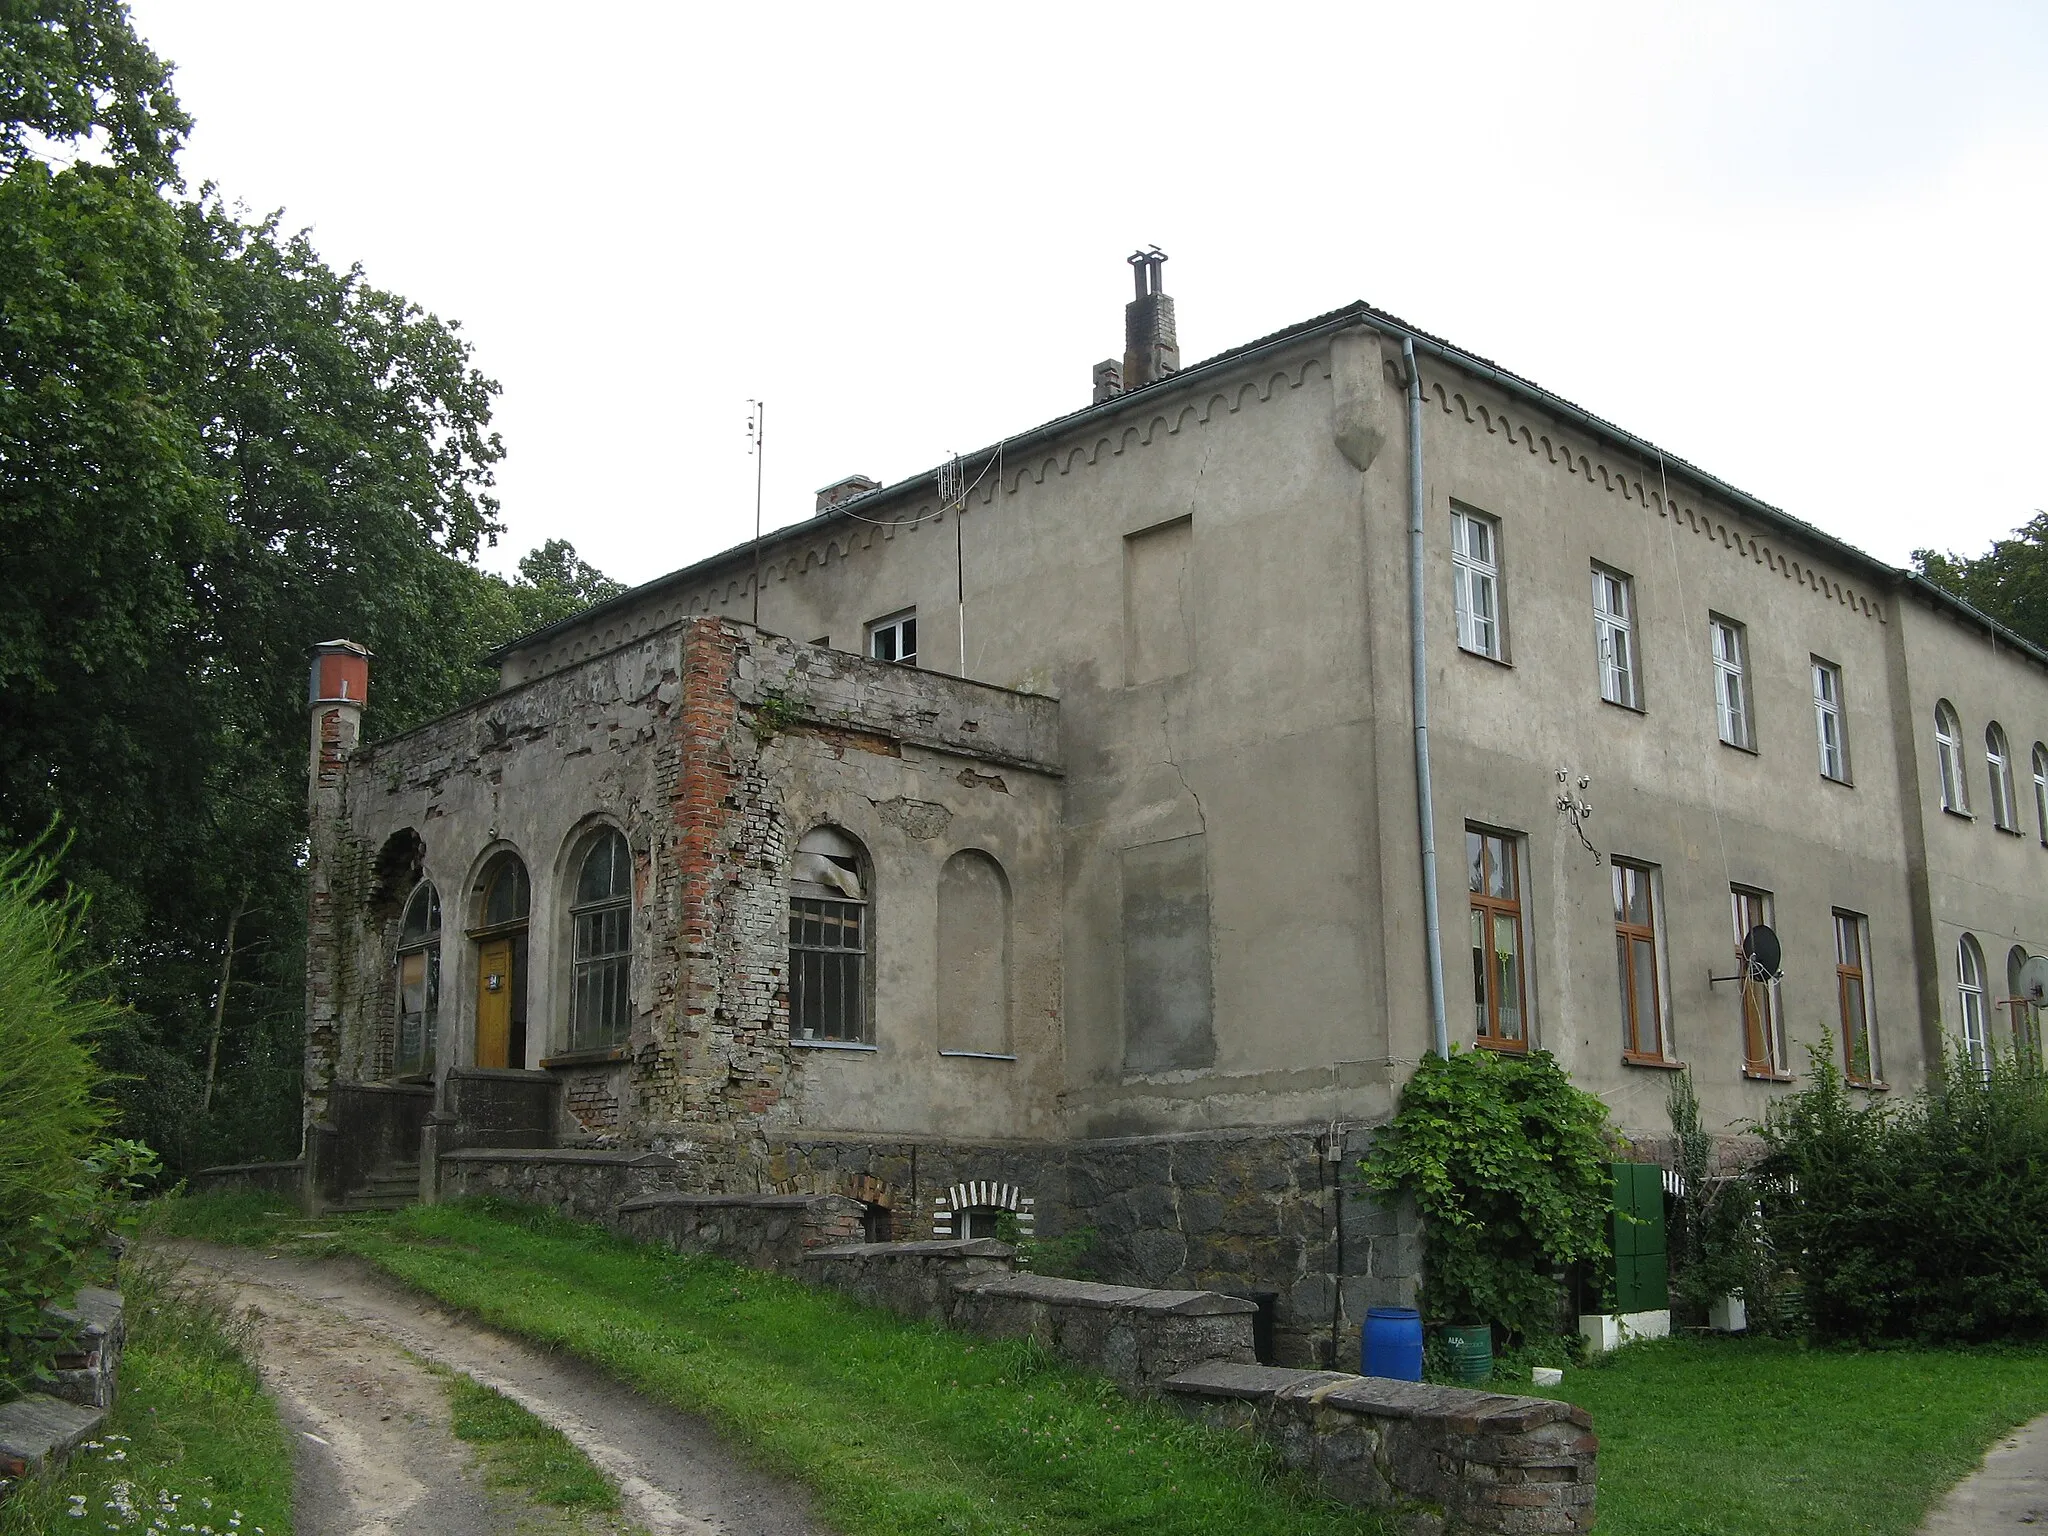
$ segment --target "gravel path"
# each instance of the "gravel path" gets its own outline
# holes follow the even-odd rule
[[[561,1432],[620,1486],[628,1518],[655,1536],[831,1536],[809,1513],[804,1491],[749,1467],[701,1421],[659,1404],[572,1359],[551,1355],[458,1317],[353,1259],[311,1259],[182,1242],[165,1246],[255,1317],[263,1376],[301,1447],[294,1503],[300,1536],[381,1536],[402,1531],[464,1536],[532,1529],[534,1512],[484,1490],[468,1466],[471,1451],[449,1431],[446,1393],[420,1360],[456,1370],[501,1393]]]
[[[1950,1491],[1921,1528],[1920,1536],[2011,1536],[2048,1531],[2048,1416],[2042,1416],[2006,1434],[1991,1448],[1979,1468]]]

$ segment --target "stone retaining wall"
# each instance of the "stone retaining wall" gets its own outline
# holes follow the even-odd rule
[[[810,1250],[857,1240],[861,1229],[862,1205],[846,1197],[798,1195],[729,1196],[657,1194],[629,1200],[619,1205],[610,1226],[619,1234],[635,1241],[661,1244],[682,1252],[711,1254],[755,1268],[797,1273]]]
[[[434,1197],[445,1202],[481,1194],[546,1206],[576,1220],[609,1225],[620,1205],[644,1195],[674,1192],[686,1170],[664,1154],[623,1151],[564,1149],[527,1150],[468,1149],[440,1155],[434,1165]]]
[[[288,1161],[225,1165],[202,1169],[189,1176],[188,1189],[191,1194],[216,1194],[260,1191],[279,1195],[296,1202],[303,1196],[304,1162],[296,1159]]]
[[[1572,1536],[1592,1529],[1595,1511],[1597,1441],[1586,1410],[1560,1402],[1334,1373],[1208,1362],[1163,1383],[1166,1399],[1211,1427],[1255,1431],[1275,1442],[1288,1466],[1315,1476],[1329,1493],[1349,1503],[1394,1509],[1417,1536],[1487,1533],[1500,1536]]]
[[[799,1275],[808,1283],[841,1291],[865,1303],[915,1319],[942,1324],[950,1324],[956,1289],[963,1283],[1013,1272],[1013,1248],[990,1238],[964,1241],[923,1241],[877,1244],[850,1244],[814,1250],[806,1256]]]

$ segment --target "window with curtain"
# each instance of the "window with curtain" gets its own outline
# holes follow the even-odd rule
[[[2037,742],[2032,751],[2032,774],[2039,840],[2044,847],[2048,847],[2048,744]]]
[[[2001,830],[2019,832],[2014,769],[2007,738],[2001,726],[1994,720],[1987,726],[1985,736],[1986,763],[1991,795],[1991,807],[1995,825]]]
[[[1475,1034],[1478,1045],[1498,1050],[1525,1051],[1528,1047],[1527,993],[1519,878],[1519,840],[1514,835],[1468,827],[1467,833]]]
[[[1740,980],[1745,1075],[1778,1079],[1790,1077],[1779,986],[1776,981],[1749,978],[1741,958],[1744,938],[1759,926],[1771,926],[1774,902],[1769,892],[1740,886],[1731,887],[1733,934],[1738,970],[1745,972]]]
[[[1942,808],[1952,813],[1969,816],[1960,724],[1953,706],[1944,699],[1937,702],[1935,710],[1935,732],[1939,786]]]
[[[398,1024],[393,1067],[396,1077],[431,1075],[434,1071],[440,979],[441,905],[434,885],[422,881],[409,897],[402,916],[397,952]]]
[[[1871,1085],[1881,1080],[1871,1015],[1867,964],[1868,948],[1866,919],[1859,914],[1838,910],[1833,913],[1837,956],[1838,1007],[1843,1039],[1845,1077],[1852,1083]]]
[[[1616,858],[1611,867],[1618,972],[1622,1012],[1624,1054],[1627,1059],[1652,1062],[1668,1060],[1659,979],[1657,919],[1653,868]]]
[[[597,835],[581,859],[570,917],[572,932],[572,964],[569,1051],[604,1049],[624,1042],[630,1031],[632,863],[625,837],[613,828]]]
[[[1498,521],[1488,516],[1457,507],[1452,509],[1454,601],[1460,647],[1497,660],[1504,656],[1499,597]]]
[[[1744,626],[1716,615],[1710,619],[1710,636],[1719,736],[1722,742],[1746,750],[1756,749],[1750,702],[1746,632]]]
[[[1602,700],[1633,709],[1641,709],[1632,578],[1596,565],[1592,572],[1595,628]]]

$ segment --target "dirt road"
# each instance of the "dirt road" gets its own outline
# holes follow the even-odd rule
[[[164,1246],[256,1320],[261,1371],[299,1445],[295,1513],[300,1536],[395,1536],[399,1531],[469,1536],[548,1529],[547,1516],[484,1486],[469,1467],[470,1450],[451,1434],[446,1393],[422,1360],[461,1372],[507,1396],[559,1431],[620,1486],[628,1519],[657,1536],[831,1536],[809,1513],[802,1490],[749,1468],[701,1421],[655,1403],[593,1370],[461,1320],[354,1260],[300,1258],[182,1242]]]

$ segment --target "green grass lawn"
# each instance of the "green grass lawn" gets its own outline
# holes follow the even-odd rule
[[[1777,1341],[1711,1338],[1636,1345],[1598,1366],[1567,1372],[1563,1388],[1516,1388],[1573,1402],[1590,1410],[1599,1439],[1599,1536],[1910,1536],[1942,1492],[1972,1469],[2001,1432],[2048,1409],[2048,1350],[1902,1350],[1866,1352],[1808,1349]]]
[[[1375,1536],[1378,1518],[1316,1497],[1258,1443],[1205,1430],[1158,1406],[1126,1401],[1107,1381],[1064,1366],[1024,1341],[990,1341],[905,1321],[780,1277],[611,1239],[598,1230],[518,1208],[467,1205],[412,1209],[389,1218],[321,1219],[313,1246],[354,1251],[408,1283],[511,1333],[584,1357],[661,1400],[708,1418],[764,1465],[808,1485],[820,1517],[847,1536],[1027,1533],[1086,1536]],[[162,1231],[283,1249],[308,1227],[247,1201],[187,1201],[164,1212]]]
[[[566,1509],[611,1513],[620,1509],[619,1491],[567,1438],[500,1393],[455,1372],[444,1372],[450,1400],[452,1431],[458,1438],[476,1447],[486,1483],[493,1488],[516,1490],[536,1503]]]
[[[288,1440],[241,1345],[240,1327],[216,1302],[167,1286],[163,1269],[146,1260],[125,1265],[119,1280],[126,1300],[128,1332],[116,1408],[99,1440],[87,1446],[58,1476],[32,1480],[0,1504],[0,1536],[47,1536],[51,1533],[162,1530],[249,1536],[291,1536],[292,1463]]]

